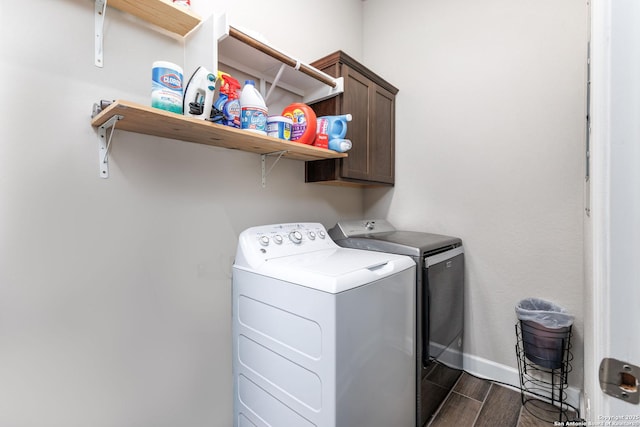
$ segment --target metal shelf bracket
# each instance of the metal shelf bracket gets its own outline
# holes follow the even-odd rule
[[[109,152],[111,145],[113,135],[117,121],[121,120],[125,117],[121,115],[115,115],[97,128],[98,136],[98,144],[99,166],[101,178],[109,178],[109,166],[108,162],[109,158]],[[111,131],[107,139],[107,132],[111,127]]]
[[[103,67],[103,39],[104,17],[106,10],[107,0],[95,0],[94,26],[95,32],[95,49],[94,62],[97,67]]]
[[[267,103],[273,91],[277,86],[284,71],[286,67],[286,64],[282,63],[280,67],[278,72],[273,80],[272,84],[268,92],[264,98],[265,102],[266,103]]]
[[[272,170],[276,164],[282,157],[283,155],[287,153],[287,149],[282,151],[279,151],[271,153],[263,154],[261,156],[261,161],[262,183],[262,187],[266,189],[266,178]],[[267,156],[277,156],[271,167],[267,170],[266,165],[266,160]]]

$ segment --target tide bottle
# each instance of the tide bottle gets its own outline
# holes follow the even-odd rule
[[[252,80],[246,80],[240,96],[241,118],[241,129],[248,130],[267,135],[266,134],[267,113],[268,111],[265,102],[259,92],[255,87],[255,82]]]
[[[312,108],[305,104],[301,103],[293,103],[286,107],[283,111],[282,115],[292,120],[291,141],[296,141],[305,144],[313,144],[316,137],[317,121],[316,115]]]

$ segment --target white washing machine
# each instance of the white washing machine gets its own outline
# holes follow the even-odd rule
[[[407,256],[338,247],[331,239],[322,225],[315,223],[295,223],[253,227],[240,234],[236,259],[233,269],[233,332],[234,426],[239,427],[361,427],[415,427],[415,262]]]

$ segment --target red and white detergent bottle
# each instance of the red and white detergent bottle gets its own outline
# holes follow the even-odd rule
[[[315,112],[308,105],[301,103],[293,103],[285,108],[282,113],[282,116],[290,118],[292,121],[291,136],[291,141],[296,141],[305,144],[313,144],[316,134],[317,121]]]

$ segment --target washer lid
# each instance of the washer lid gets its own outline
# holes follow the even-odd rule
[[[386,220],[378,219],[366,219],[362,220],[341,221],[328,231],[331,237],[334,241],[349,237],[353,237],[384,233],[395,231],[395,229],[391,223]]]
[[[397,231],[387,220],[363,220],[340,222],[328,231],[333,240],[341,246],[345,247],[393,253],[419,257],[426,253],[450,246],[458,246],[462,244],[461,238],[430,233],[409,231]]]
[[[415,268],[415,262],[410,258],[399,255],[345,248],[337,248],[266,260],[266,261],[256,268],[249,268],[239,265],[234,265],[236,269],[251,271],[261,275],[330,293],[338,293],[383,279],[410,268]]]

